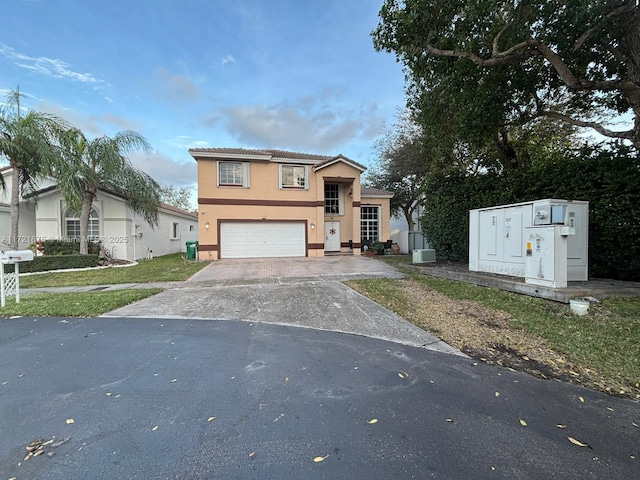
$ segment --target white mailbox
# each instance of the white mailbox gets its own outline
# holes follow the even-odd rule
[[[0,251],[0,307],[6,307],[6,295],[15,295],[16,303],[20,303],[19,280],[19,263],[33,260],[34,256],[32,250],[10,250],[8,251]],[[14,264],[15,268],[13,273],[4,273],[4,264]]]
[[[8,251],[0,252],[0,263],[5,264],[13,264],[26,261],[32,261],[34,257],[32,250],[17,250],[15,251]]]

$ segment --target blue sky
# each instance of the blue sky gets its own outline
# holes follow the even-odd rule
[[[132,162],[161,183],[184,187],[195,186],[196,164],[186,151],[191,147],[277,148],[320,154],[342,154],[367,166],[375,157],[373,143],[395,122],[398,109],[405,105],[403,69],[391,54],[375,52],[369,33],[377,26],[381,0],[15,0],[3,7],[0,35],[0,96],[17,87],[26,95],[23,106],[63,117],[92,137],[132,129],[144,135],[154,147],[153,155],[131,154]]]

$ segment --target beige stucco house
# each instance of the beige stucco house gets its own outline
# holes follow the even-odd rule
[[[383,241],[389,238],[390,200],[393,193],[361,187],[360,178],[366,167],[342,155],[327,156],[268,149],[262,150],[231,148],[200,148],[188,150],[198,163],[199,258],[205,260],[224,258],[285,257],[321,257],[328,253],[351,253],[359,256],[363,240],[379,239]]]

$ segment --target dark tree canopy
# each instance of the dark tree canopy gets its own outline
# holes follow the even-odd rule
[[[375,48],[395,53],[398,60],[405,65],[409,102],[420,114],[423,127],[438,130],[443,140],[451,145],[464,141],[474,145],[492,144],[507,167],[517,167],[517,156],[512,152],[509,135],[512,129],[546,117],[576,127],[585,127],[611,138],[630,141],[636,149],[640,148],[640,18],[636,1],[544,0],[501,1],[489,0],[385,0],[380,13],[380,23],[372,34]],[[623,114],[631,114],[633,125],[628,130],[617,130],[611,120]]]

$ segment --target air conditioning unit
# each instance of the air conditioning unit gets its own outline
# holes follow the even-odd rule
[[[412,251],[412,263],[436,263],[436,255],[434,249],[417,249]]]

